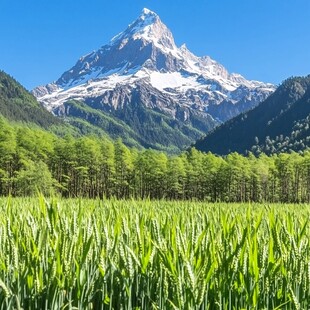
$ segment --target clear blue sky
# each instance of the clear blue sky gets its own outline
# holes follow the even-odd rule
[[[278,84],[289,76],[310,74],[310,0],[196,0],[192,1],[174,0],[108,0],[56,0],[52,1],[42,0],[0,0],[0,68],[13,76],[28,89],[56,80],[63,72],[73,66],[79,57],[107,43],[116,34],[124,30],[126,26],[138,17],[142,9],[146,7],[158,13],[162,20],[173,33],[177,44],[186,43],[188,48],[199,56],[208,55],[222,64],[231,72],[237,72],[249,78]]]

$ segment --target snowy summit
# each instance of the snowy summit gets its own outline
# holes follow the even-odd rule
[[[128,27],[125,31],[121,33],[116,36],[111,40],[110,45],[120,44],[122,47],[128,40],[132,39],[137,40],[141,39],[145,42],[152,43],[158,47],[164,49],[168,49],[175,50],[176,48],[173,37],[170,31],[161,21],[158,15],[148,9],[144,8],[139,18],[131,24]]]

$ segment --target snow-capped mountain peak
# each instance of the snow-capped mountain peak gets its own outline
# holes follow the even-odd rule
[[[133,40],[143,40],[146,44],[151,43],[160,48],[169,49],[175,50],[176,48],[172,34],[168,28],[162,23],[158,15],[148,9],[144,8],[139,18],[129,25],[125,31],[117,35],[111,40],[109,46],[117,45],[124,46],[128,41]]]
[[[143,8],[141,16],[147,17],[148,16],[159,16],[154,12],[152,11],[147,8]]]
[[[273,85],[255,81],[250,81],[238,74],[231,74],[220,64],[208,56],[199,57],[192,53],[184,44],[178,48],[175,43],[172,33],[160,19],[157,14],[147,9],[143,9],[141,15],[122,32],[113,38],[110,42],[99,49],[81,57],[73,67],[64,73],[56,82],[34,89],[33,93],[43,105],[56,114],[62,114],[66,103],[70,100],[80,101],[87,104],[95,102],[104,109],[117,111],[123,108],[125,104],[134,104],[138,102],[146,106],[176,119],[181,118],[188,120],[190,116],[198,113],[200,118],[213,118],[215,122],[224,121],[256,105],[267,97],[274,89]]]

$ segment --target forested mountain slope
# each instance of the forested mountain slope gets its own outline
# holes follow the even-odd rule
[[[251,151],[257,154],[264,152],[268,154],[274,153],[306,150],[310,145],[310,86],[310,76],[305,77],[296,77],[287,79],[274,93],[258,106],[249,112],[242,114],[218,127],[204,138],[196,142],[195,147],[200,150],[207,152],[209,151],[223,155],[233,152],[245,153]]]
[[[48,128],[53,125],[61,125],[62,121],[54,116],[40,105],[34,96],[27,91],[24,87],[6,73],[0,70],[0,115],[11,121],[28,123],[32,123],[38,125],[43,128]]]

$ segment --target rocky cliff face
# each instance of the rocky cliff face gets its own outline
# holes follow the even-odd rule
[[[220,64],[208,57],[197,57],[184,46],[176,47],[171,31],[161,21],[157,14],[145,8],[139,18],[128,26],[126,30],[113,38],[108,44],[93,52],[80,58],[76,64],[62,75],[56,82],[35,88],[32,92],[44,106],[56,115],[70,117],[69,101],[81,102],[91,108],[116,118],[124,114],[119,111],[126,109],[134,112],[134,106],[140,106],[191,127],[196,134],[190,135],[187,140],[191,141],[220,123],[234,116],[255,106],[263,100],[274,91],[273,85],[255,81],[249,81],[237,74],[231,74]],[[161,145],[161,141],[148,141],[153,145]],[[131,125],[127,120],[126,124]]]

